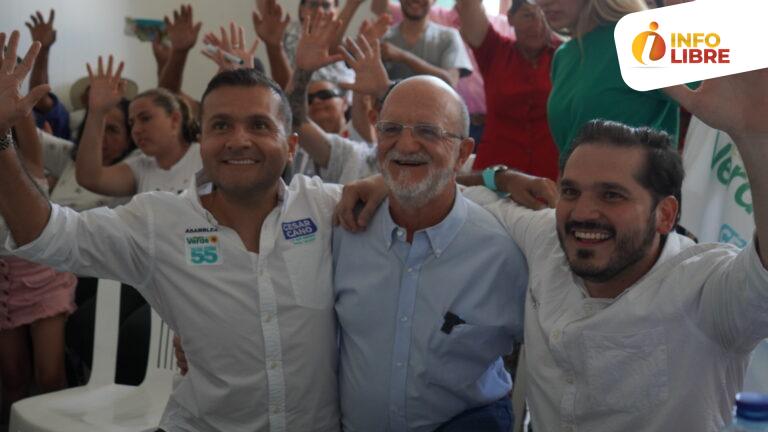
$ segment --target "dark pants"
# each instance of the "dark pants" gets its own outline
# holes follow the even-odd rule
[[[495,402],[484,406],[466,410],[441,426],[434,432],[510,432],[513,422],[513,416],[510,399],[505,397]]]

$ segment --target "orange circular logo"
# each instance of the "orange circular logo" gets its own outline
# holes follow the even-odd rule
[[[664,57],[666,50],[666,44],[663,38],[659,34],[655,32],[659,27],[658,23],[652,21],[649,26],[650,31],[643,32],[637,35],[634,40],[632,46],[632,51],[636,60],[642,64],[646,64],[645,59],[642,58],[647,46],[649,37],[652,40],[648,60],[652,61],[656,61]]]

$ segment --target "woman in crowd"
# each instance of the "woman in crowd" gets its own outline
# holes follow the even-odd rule
[[[509,24],[515,28],[516,41],[503,36],[491,26],[480,0],[458,0],[456,9],[460,15],[462,24],[461,31],[463,38],[472,49],[483,77],[487,109],[485,129],[478,150],[473,168],[482,169],[495,164],[503,164],[527,173],[556,180],[558,175],[557,160],[557,150],[550,134],[546,113],[547,98],[551,89],[550,68],[557,43],[546,24],[541,9],[525,0],[513,0],[507,14]]]
[[[27,396],[33,379],[37,390],[44,393],[65,388],[67,384],[64,362],[64,329],[67,316],[74,311],[74,291],[76,279],[71,273],[60,273],[51,268],[11,256],[0,255],[0,380],[2,384],[0,424],[7,423],[11,404]],[[41,148],[34,121],[30,114],[15,130],[16,139],[19,144],[19,152],[27,171],[44,192],[48,189],[43,173]],[[7,233],[4,222],[0,218],[0,231]],[[6,234],[1,234],[1,239],[5,242]]]
[[[586,122],[597,118],[618,121],[631,126],[648,126],[678,136],[679,113],[678,104],[662,90],[643,92],[636,91],[627,86],[621,76],[614,38],[615,25],[624,15],[647,9],[644,0],[536,0],[542,9],[551,28],[557,32],[572,37],[558,49],[552,63],[552,88],[548,104],[548,120],[553,137],[561,155],[565,154],[579,129]]]
[[[100,57],[96,75],[88,65],[90,81],[89,112],[81,140],[76,163],[77,182],[95,193],[111,196],[125,196],[148,191],[170,191],[180,193],[189,186],[195,173],[202,168],[198,143],[193,143],[198,131],[190,116],[188,107],[169,91],[159,88],[143,92],[132,101],[129,108],[129,117],[132,138],[143,154],[111,166],[103,166],[102,143],[107,113],[121,99],[120,76],[123,63],[113,73],[113,60],[110,56],[106,70]]]

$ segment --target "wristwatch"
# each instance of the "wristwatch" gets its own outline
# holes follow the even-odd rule
[[[510,169],[505,165],[495,165],[484,169],[482,172],[482,176],[485,187],[494,191],[498,191],[497,186],[495,180],[495,175],[500,171],[504,171]]]
[[[4,135],[0,135],[0,151],[3,151],[12,146],[14,142],[11,130],[7,130],[9,131]]]

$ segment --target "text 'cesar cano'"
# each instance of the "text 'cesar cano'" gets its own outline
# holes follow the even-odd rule
[[[615,30],[615,40],[622,77],[629,87],[639,91],[646,91],[759,69],[768,67],[768,54],[762,34],[768,14],[768,0],[698,0],[692,2],[635,13],[626,16],[617,23]]]

